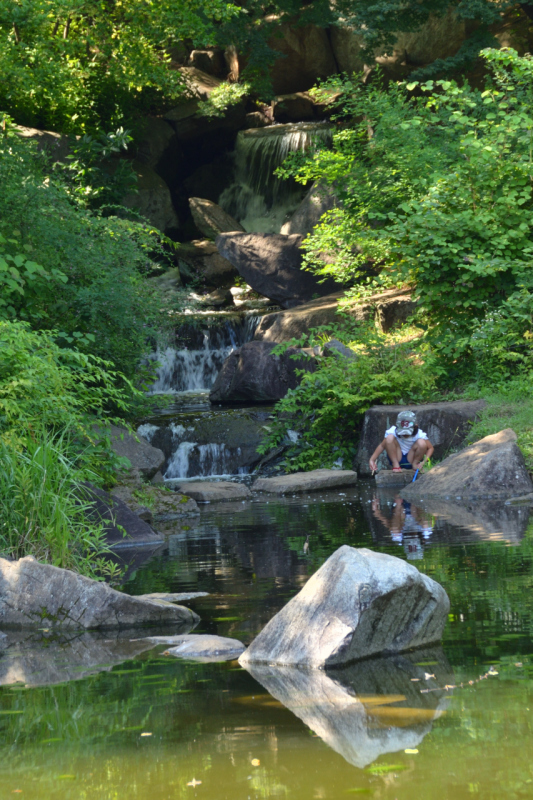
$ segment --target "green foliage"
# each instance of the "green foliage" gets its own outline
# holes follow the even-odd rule
[[[28,438],[23,452],[0,438],[0,498],[2,512],[0,516],[0,555],[17,559],[31,554],[39,560],[62,568],[73,569],[92,578],[117,577],[119,572],[114,564],[105,557],[110,551],[106,543],[102,524],[91,522],[86,515],[91,506],[81,481],[94,477],[89,470],[80,468],[73,459],[71,444],[68,440],[68,431],[56,436],[42,429],[32,438]]]
[[[0,318],[23,318],[36,328],[61,330],[68,337],[78,336],[78,347],[114,363],[117,369],[132,377],[141,358],[147,352],[149,336],[156,338],[159,330],[165,326],[165,316],[160,313],[161,301],[154,283],[145,279],[154,265],[154,256],[162,263],[167,257],[159,232],[144,223],[91,211],[86,207],[87,198],[100,197],[109,187],[101,189],[102,183],[91,184],[97,167],[88,167],[90,174],[74,181],[74,187],[61,171],[52,171],[45,157],[38,153],[34,144],[20,139],[8,126],[4,137],[0,138],[0,229],[2,257],[0,264],[0,286],[7,282],[7,288],[0,301]]]
[[[131,405],[132,397],[139,393],[124,376],[112,369],[112,365],[94,356],[76,350],[59,347],[54,332],[33,332],[27,323],[0,321],[0,439],[28,446],[36,431],[49,428],[57,430],[73,429],[82,436],[88,433],[91,425],[100,419],[100,425],[110,421],[110,415],[126,416]]]
[[[307,243],[307,264],[320,275],[331,274],[350,283],[360,281],[369,263],[381,269],[379,280],[351,291],[357,296],[384,286],[411,285],[419,302],[418,318],[428,329],[432,343],[450,367],[450,381],[457,381],[461,365],[474,364],[473,354],[479,352],[481,339],[501,326],[524,347],[523,334],[530,330],[531,265],[533,250],[531,226],[533,162],[533,59],[510,50],[488,51],[483,54],[494,75],[483,92],[448,81],[416,83],[393,87],[386,93],[379,87],[367,89],[345,80],[333,82],[344,94],[345,125],[335,134],[333,152],[319,151],[310,161],[289,163],[284,172],[295,172],[299,180],[318,180],[334,186],[343,206],[325,216]],[[325,266],[318,254],[335,252],[336,259]],[[514,349],[509,361],[520,356]]]
[[[212,90],[207,100],[198,102],[199,112],[206,117],[219,117],[223,116],[227,108],[240,102],[250,93],[250,84],[228,83],[224,82],[219,86]]]
[[[16,115],[20,123],[69,132],[93,132],[103,127],[117,128],[127,119],[155,112],[186,94],[185,83],[180,71],[170,69],[169,49],[184,39],[207,43],[214,38],[216,26],[243,12],[236,5],[222,0],[189,0],[177,2],[170,0],[153,0],[147,3],[136,0],[113,0],[109,2],[64,0],[0,0],[0,71],[2,75],[0,105]]]
[[[318,358],[318,368],[314,373],[302,372],[301,384],[276,404],[275,419],[261,448],[262,453],[282,444],[290,444],[284,465],[288,471],[306,470],[338,464],[350,465],[356,452],[358,427],[365,412],[371,405],[427,401],[434,396],[438,372],[430,353],[426,352],[421,337],[405,336],[405,332],[386,336],[368,324],[346,323],[343,330],[333,326],[334,335],[354,350],[356,358],[349,360],[339,355]],[[278,353],[290,345],[302,346],[305,340],[294,341],[277,347]],[[330,337],[325,327],[318,330],[323,341]],[[316,340],[312,335],[309,344]]]

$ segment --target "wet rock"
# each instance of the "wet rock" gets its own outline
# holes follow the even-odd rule
[[[106,543],[114,548],[125,547],[158,546],[163,541],[163,537],[150,526],[137,511],[144,507],[137,501],[132,509],[119,497],[86,483],[84,495],[80,500],[91,503],[91,510],[86,513],[90,520],[98,524],[103,524],[105,539]]]
[[[452,670],[440,648],[384,658],[366,660],[347,668],[329,671],[307,670],[291,667],[244,664],[245,668],[273,697],[282,703],[329,746],[351,764],[361,769],[383,755],[417,747],[431,729],[433,720],[438,718],[449,703],[449,694],[443,687],[454,683]],[[432,676],[426,680],[426,668],[415,663],[430,660]]]
[[[449,601],[444,588],[411,565],[395,557],[361,548],[357,549],[344,545],[335,552],[309,580],[305,586],[265,627],[240,658],[241,665],[257,662],[270,664],[297,665],[323,669],[378,655],[399,652],[440,642],[449,609]]]
[[[165,461],[164,453],[160,450],[152,446],[144,437],[130,433],[127,429],[112,425],[110,428],[110,439],[112,448],[116,455],[122,458],[127,458],[130,462],[132,471],[141,475],[147,479],[152,478],[161,468]]]
[[[298,92],[290,94],[277,96],[272,102],[272,110],[275,121],[281,123],[287,123],[313,120],[315,117],[315,110],[313,101],[309,96],[302,92]]]
[[[165,479],[175,479],[204,475],[219,475],[236,474],[242,469],[250,471],[260,459],[257,448],[264,437],[264,426],[270,413],[266,410],[240,409],[231,409],[226,411],[218,410],[210,414],[183,416],[179,425],[172,423],[154,427],[151,440],[157,447],[161,447],[167,457],[165,469]]]
[[[268,342],[252,341],[235,350],[226,358],[210,393],[210,402],[223,404],[248,402],[259,403],[267,403],[275,401],[285,396],[288,390],[296,387],[301,379],[296,370],[314,371],[316,363],[297,348],[288,348],[284,354],[279,356],[271,354],[275,345]]]
[[[357,481],[357,473],[350,470],[319,469],[307,472],[299,472],[283,476],[267,478],[258,478],[251,487],[255,491],[261,491],[283,495],[296,493],[317,491],[355,485]]]
[[[230,290],[225,288],[220,288],[202,297],[201,302],[203,306],[214,308],[230,307],[234,305],[233,296]]]
[[[137,177],[136,192],[130,193],[123,198],[123,205],[136,210],[149,221],[149,223],[170,237],[177,237],[180,229],[180,223],[173,205],[171,194],[167,184],[150,166],[137,160],[133,162],[133,167]]]
[[[217,204],[209,200],[196,197],[190,197],[189,203],[193,219],[198,230],[205,236],[214,240],[220,233],[233,231],[240,232],[244,232],[244,228],[232,217]]]
[[[46,627],[53,629],[78,629],[123,628],[146,625],[167,624],[185,624],[191,627],[199,621],[199,617],[186,607],[131,597],[113,589],[105,583],[96,581],[67,570],[37,562],[33,557],[29,556],[13,563],[0,558],[0,624],[3,629],[12,628]]]
[[[416,410],[418,426],[426,432],[435,449],[434,459],[439,460],[452,450],[462,446],[473,422],[481,412],[485,405],[483,400],[477,401],[454,401],[407,407]],[[398,413],[406,408],[405,406],[385,405],[370,408],[365,414],[358,452],[355,461],[355,465],[360,475],[370,475],[369,458],[379,443],[383,440],[385,431],[395,423]]]
[[[273,119],[269,115],[262,111],[257,111],[253,112],[247,113],[245,118],[244,129],[252,129],[266,127],[273,124]]]
[[[529,493],[524,495],[513,497],[506,501],[506,505],[529,505],[533,504],[533,493]]]
[[[484,438],[456,454],[450,456],[417,479],[416,483],[402,490],[402,496],[409,500],[425,496],[462,499],[490,497],[495,498],[507,498],[533,492],[533,484],[526,468],[523,456],[516,442],[517,437],[513,429],[507,429]]]
[[[238,274],[233,264],[221,255],[213,242],[206,240],[194,240],[190,242],[178,245],[176,255],[180,273],[185,282],[198,278],[205,288],[212,289],[223,287],[230,288]]]
[[[198,502],[215,502],[237,500],[243,500],[251,497],[251,493],[247,486],[243,484],[227,481],[200,481],[198,482],[185,483],[179,487],[183,493]]]
[[[179,603],[188,601],[203,597],[209,596],[209,593],[205,592],[174,593],[164,592],[157,592],[137,596],[142,599],[155,600],[161,600],[173,603]]]
[[[312,273],[301,269],[302,261],[301,236],[260,233],[223,233],[216,238],[216,245],[220,254],[232,263],[238,272],[255,291],[277,303],[283,308],[291,308],[310,301],[315,296],[322,297],[338,289],[338,285],[331,278],[321,283]]]
[[[338,202],[333,189],[330,187],[325,187],[315,183],[309,191],[293,214],[289,221],[284,224],[281,229],[281,234],[298,234],[305,236],[311,233],[320,220],[324,213],[331,210],[337,206]]]
[[[49,632],[25,631],[10,632],[9,637],[2,641],[2,657],[0,661],[0,685],[22,684],[28,686],[47,686],[81,679],[105,671],[109,671],[116,665],[135,658],[145,651],[155,648],[153,642],[145,638],[131,640],[132,632],[115,633],[81,632],[59,633],[54,630]]]
[[[171,637],[153,637],[152,642],[175,645],[168,650],[168,654],[178,658],[201,662],[219,662],[237,659],[245,649],[243,644],[237,640],[220,636],[203,634],[190,634]]]

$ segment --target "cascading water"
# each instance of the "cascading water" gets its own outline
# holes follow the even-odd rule
[[[179,349],[171,347],[158,351],[151,356],[151,360],[157,360],[160,365],[157,370],[157,378],[150,388],[150,394],[165,394],[187,392],[206,392],[211,388],[224,361],[231,352],[252,339],[260,318],[253,314],[237,320],[226,320],[216,325],[211,322],[190,324],[186,326],[185,335],[178,329],[176,338],[187,341],[188,346]]]
[[[238,135],[235,150],[235,182],[222,193],[218,201],[220,206],[241,223],[245,230],[252,232],[278,233],[287,217],[294,210],[302,199],[303,188],[293,180],[280,180],[273,174],[291,152],[306,151],[314,147],[326,147],[331,144],[332,134],[331,126],[326,123],[296,123],[242,131]]]
[[[260,317],[251,314],[228,318],[223,316],[199,317],[181,324],[176,331],[176,336],[181,345],[180,349],[170,347],[152,355],[150,359],[159,361],[156,380],[150,389],[150,394],[173,394],[179,407],[179,421],[164,421],[160,424],[146,423],[138,428],[137,433],[165,452],[167,460],[164,476],[166,480],[243,475],[249,472],[248,464],[255,454],[255,445],[248,444],[257,426],[245,412],[212,411],[207,396],[226,357],[235,349],[252,340]],[[246,444],[241,447],[239,436],[241,431]]]

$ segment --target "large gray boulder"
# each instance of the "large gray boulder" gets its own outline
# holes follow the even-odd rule
[[[337,550],[309,580],[302,590],[269,622],[240,658],[240,664],[260,663],[303,666],[322,669],[338,666],[372,656],[401,652],[440,641],[450,606],[447,594],[441,586],[409,564],[395,557],[361,548],[357,549],[344,545]]]
[[[138,473],[147,479],[151,478],[161,469],[165,462],[165,456],[163,452],[157,448],[152,446],[143,436],[131,434],[126,428],[112,425],[109,434],[111,446],[116,455],[120,457],[127,458],[131,464],[131,469],[134,473]]]
[[[240,402],[269,403],[280,399],[286,395],[289,389],[295,389],[301,379],[296,370],[306,370],[312,372],[316,367],[315,361],[297,348],[289,347],[283,355],[273,355],[272,351],[275,345],[268,342],[251,341],[231,353],[224,362],[210,393],[210,402],[223,404]]]
[[[118,592],[105,583],[96,581],[68,570],[37,562],[31,555],[14,562],[0,559],[0,625],[2,629],[15,628],[92,629],[123,628],[147,625],[168,624],[183,626],[189,630],[200,620],[197,615],[185,607],[159,601],[141,599]]]
[[[274,698],[282,703],[330,747],[337,752],[349,763],[361,769],[385,754],[416,748],[431,729],[433,720],[439,717],[449,702],[449,694],[444,687],[454,683],[453,674],[441,648],[435,648],[409,654],[366,660],[342,669],[336,669],[329,672],[288,667],[251,664],[243,665],[251,674]],[[432,663],[430,668],[417,665],[420,661]]]
[[[338,202],[333,189],[330,187],[325,187],[315,183],[303,199],[300,204],[291,217],[289,221],[284,224],[281,229],[281,234],[298,234],[305,236],[311,233],[320,220],[323,215],[337,206]]]
[[[485,406],[483,399],[476,401],[457,401],[407,406],[416,412],[419,427],[426,432],[435,449],[434,460],[441,460],[451,450],[456,449],[462,445],[473,423]],[[406,406],[394,405],[385,405],[371,407],[365,414],[355,465],[360,475],[370,475],[369,458],[379,443],[383,440],[385,431],[395,423],[398,413],[406,408]]]
[[[516,433],[511,429],[506,429],[495,434],[488,436],[459,452],[450,456],[400,492],[406,499],[414,501],[418,498],[433,497],[448,499],[493,498],[508,498],[533,491],[533,485],[520,450],[516,442]]]
[[[317,296],[325,296],[340,288],[331,278],[321,283],[313,273],[301,269],[302,263],[301,236],[263,233],[223,233],[216,238],[216,245],[220,254],[232,263],[239,273],[255,291],[277,303],[283,308],[291,308],[310,301]]]
[[[244,232],[245,230],[240,224],[217,204],[207,199],[195,197],[189,198],[189,204],[194,222],[199,231],[210,239],[215,239],[220,233],[233,231],[238,232]]]
[[[317,491],[356,485],[358,479],[357,472],[350,470],[318,469],[306,472],[299,472],[287,475],[267,478],[260,478],[255,481],[252,487],[254,491],[262,491],[281,495]]]

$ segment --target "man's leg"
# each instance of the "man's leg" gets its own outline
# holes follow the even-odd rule
[[[418,439],[411,448],[407,455],[407,460],[412,464],[413,470],[418,469],[427,451],[428,445],[428,439]]]
[[[400,465],[399,463],[402,457],[401,449],[399,444],[396,438],[393,434],[389,434],[389,435],[385,437],[385,449],[389,458],[392,463],[393,469],[399,469]]]

